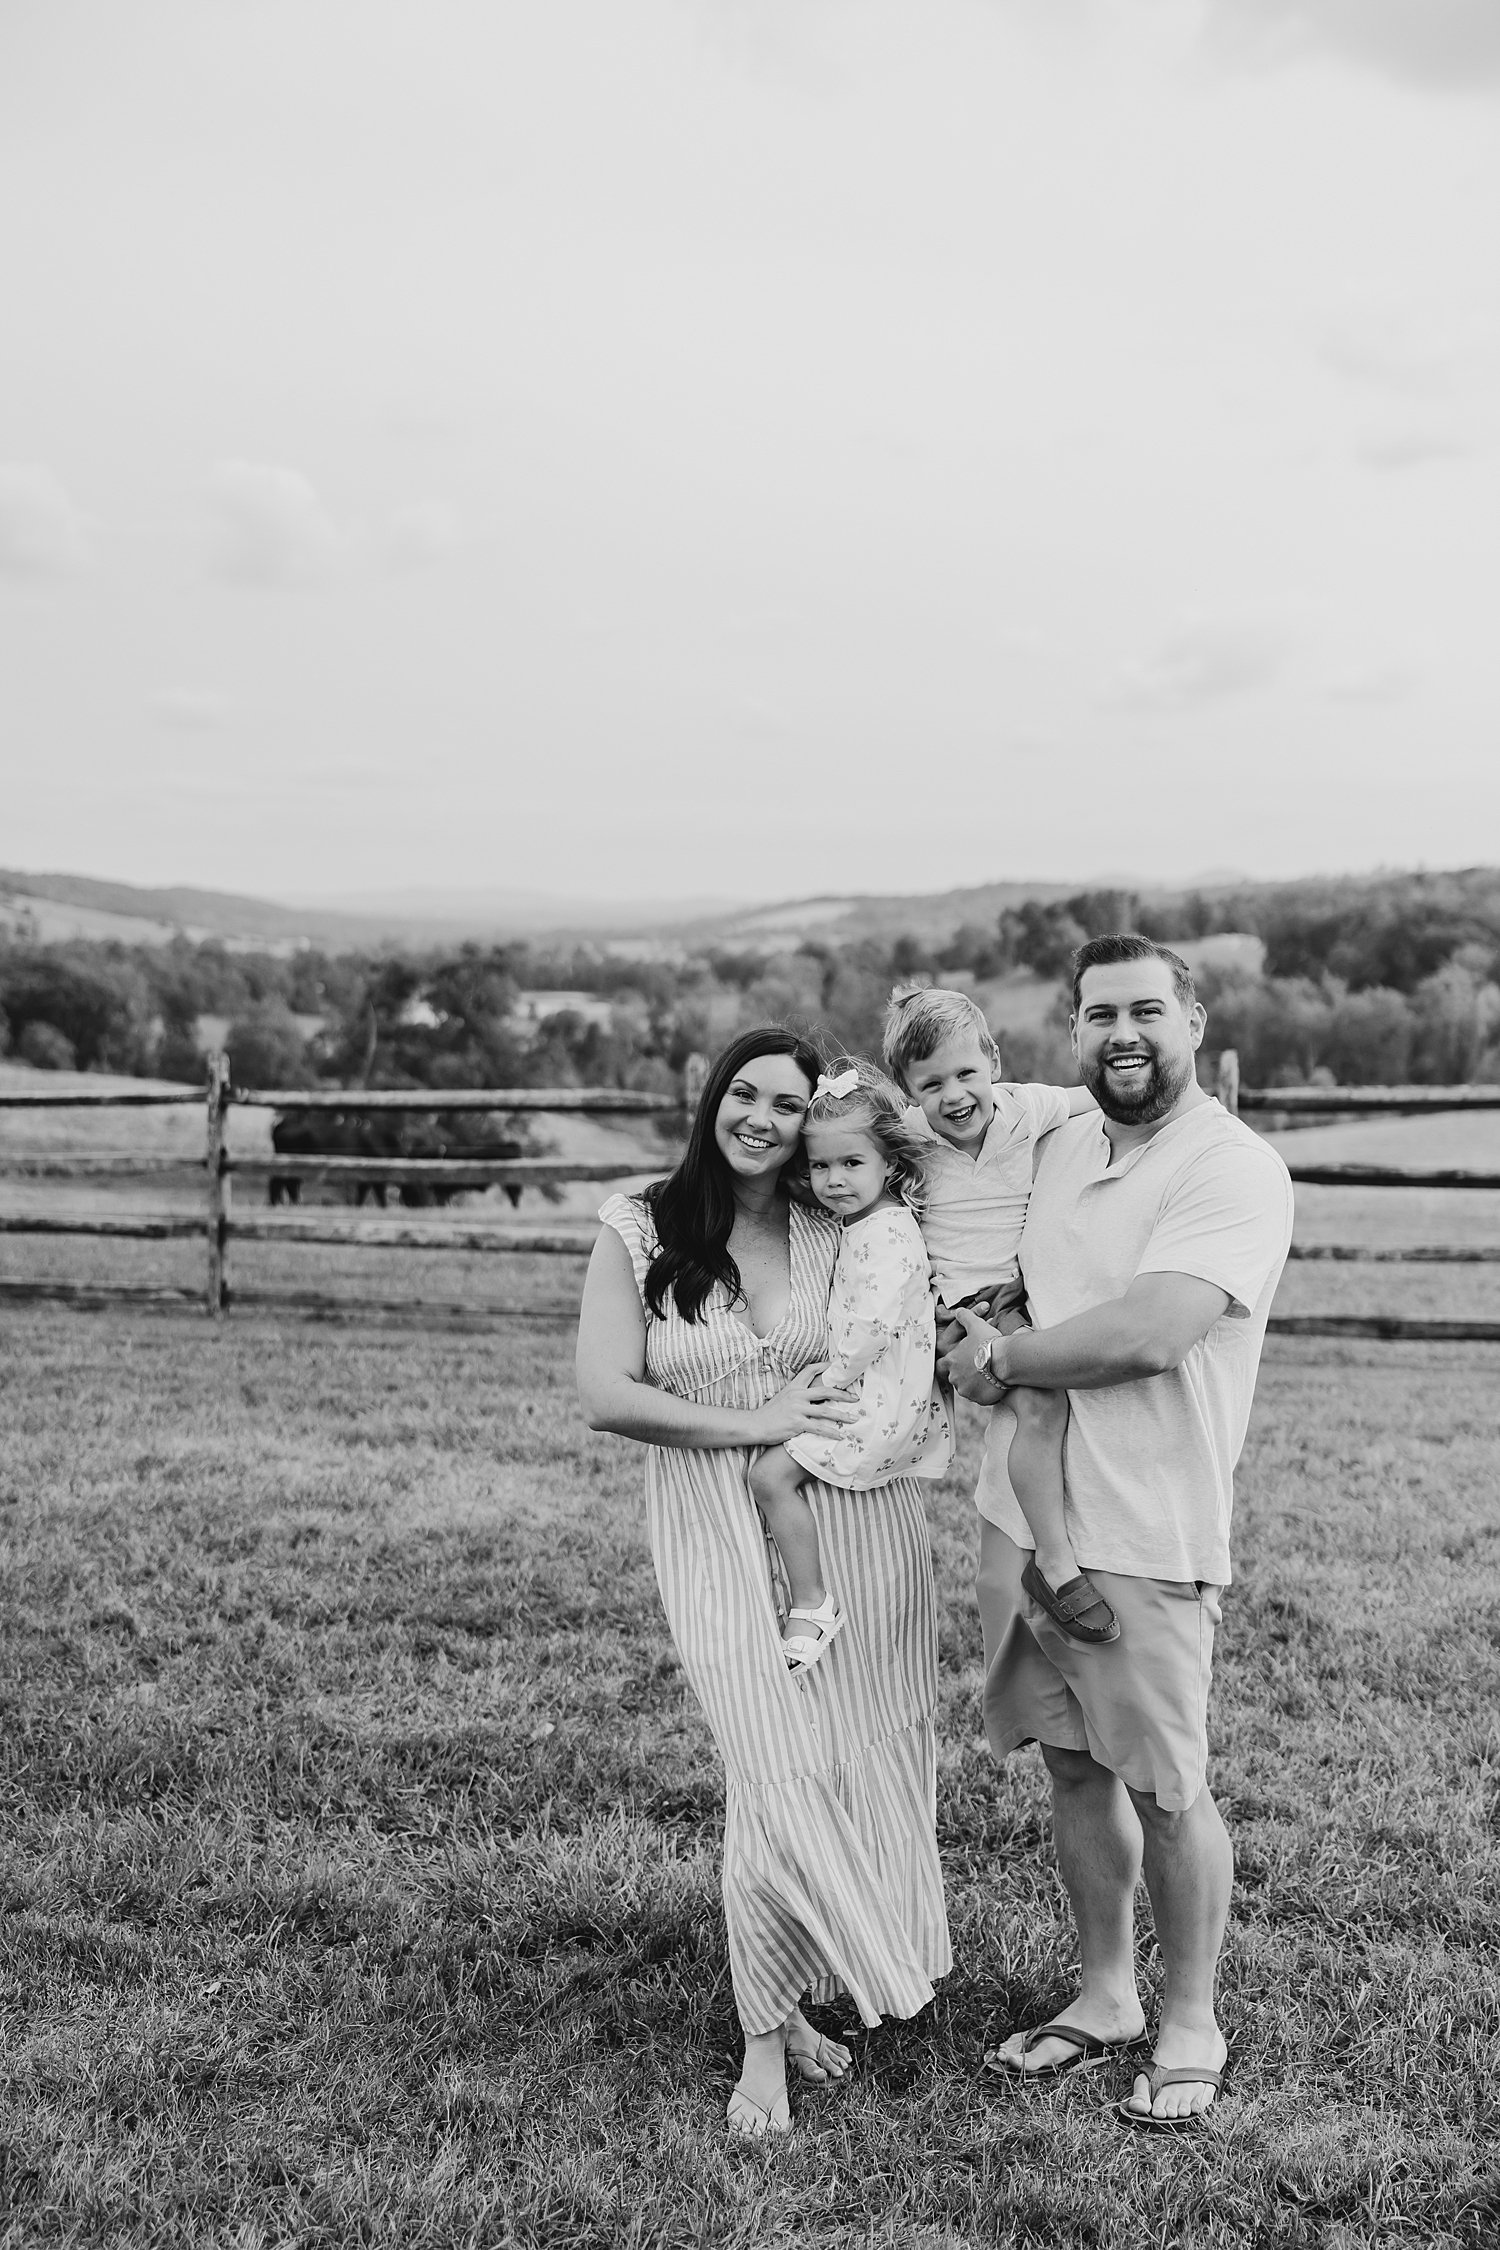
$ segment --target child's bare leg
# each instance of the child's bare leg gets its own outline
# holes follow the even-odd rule
[[[1018,1420],[1008,1462],[1011,1483],[1035,1543],[1035,1570],[1043,1583],[1035,1584],[1023,1573],[1023,1585],[1072,1639],[1095,1643],[1119,1638],[1117,1614],[1079,1564],[1065,1525],[1063,1451],[1068,1415],[1067,1392],[1041,1392],[1022,1388],[1010,1391],[1006,1397]]]
[[[817,1608],[826,1597],[817,1530],[812,1510],[800,1487],[808,1474],[781,1445],[766,1452],[750,1471],[751,1490],[783,1562],[794,1608]]]
[[[1079,1566],[1065,1525],[1063,1447],[1069,1411],[1066,1391],[1044,1391],[1019,1388],[1007,1393],[1006,1403],[1016,1414],[1017,1427],[1010,1449],[1008,1465],[1011,1484],[1034,1541],[1038,1570],[1054,1589],[1079,1576]]]

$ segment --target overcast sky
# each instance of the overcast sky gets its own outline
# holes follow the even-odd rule
[[[417,886],[748,898],[1036,876],[1265,874],[1500,858],[1500,7],[1495,0],[130,0],[0,0],[0,863],[319,897]]]

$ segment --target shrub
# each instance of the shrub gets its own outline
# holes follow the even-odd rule
[[[150,1067],[155,1011],[151,990],[139,962],[118,946],[89,946],[78,942],[53,946],[7,950],[0,959],[0,994],[18,1050],[30,1026],[39,1025],[57,1032],[70,1046],[70,1063],[46,1065],[133,1073]]]
[[[1414,1025],[1412,1013],[1402,992],[1374,985],[1347,994],[1335,1002],[1320,1058],[1332,1071],[1338,1084],[1398,1084],[1408,1082]]]
[[[254,1089],[306,1086],[310,1078],[303,1036],[285,1003],[272,998],[251,1009],[231,1024],[224,1038],[233,1084]]]
[[[68,1037],[53,1024],[34,1018],[25,1025],[18,1043],[17,1052],[21,1060],[37,1068],[72,1071],[78,1066],[75,1049]]]

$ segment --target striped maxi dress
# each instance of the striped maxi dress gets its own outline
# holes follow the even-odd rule
[[[848,1619],[825,1658],[800,1677],[787,1671],[779,1638],[786,1583],[748,1487],[749,1451],[649,1447],[645,1472],[648,1528],[661,1596],[682,1664],[723,1756],[726,1776],[723,1894],[736,2007],[747,2036],[776,2030],[799,2001],[848,1994],[866,2025],[918,2012],[951,1962],[935,1827],[936,1618],[926,1521],[916,1480],[904,1477],[874,1491],[848,1492],[811,1480],[804,1486],[817,1522],[826,1576]],[[755,1408],[827,1353],[827,1299],[840,1234],[836,1223],[793,1204],[790,1208],[791,1302],[764,1339],[735,1314],[722,1284],[712,1292],[697,1323],[684,1321],[669,1296],[663,1318],[647,1317],[646,1379],[683,1399],[740,1409]],[[641,1202],[614,1195],[599,1214],[624,1239],[641,1289],[657,1238]]]

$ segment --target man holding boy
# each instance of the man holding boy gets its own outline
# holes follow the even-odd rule
[[[1145,937],[1092,938],[1076,955],[1071,1033],[1081,1078],[1100,1108],[1063,1124],[1044,1140],[1019,1252],[1033,1326],[1005,1334],[964,1310],[941,1336],[942,1370],[965,1396],[994,1407],[976,1499],[982,1519],[979,1594],[985,1641],[985,1725],[996,1756],[1037,1739],[1052,1782],[1057,1853],[1081,1941],[1081,1989],[1056,2024],[1015,2036],[993,2060],[1021,2076],[1050,2076],[1109,2053],[1143,2056],[1123,2117],[1165,2130],[1194,2125],[1213,2100],[1228,2052],[1215,2016],[1215,1983],[1232,1882],[1232,1847],[1206,1783],[1206,1702],[1219,1594],[1228,1582],[1232,1473],[1243,1442],[1269,1307],[1291,1241],[1292,1187],[1282,1159],[1198,1087],[1193,1060],[1207,1022],[1185,962]],[[1066,1460],[1068,1525],[1079,1564],[1119,1616],[1119,1639],[1087,1646],[1063,1632],[1021,1587],[1030,1541],[1005,1468],[1014,1422],[1003,1401],[1010,1386],[1068,1391],[1070,1407]],[[1161,2013],[1149,2069],[1133,1956],[1133,1894],[1143,1867],[1164,1965]]]

